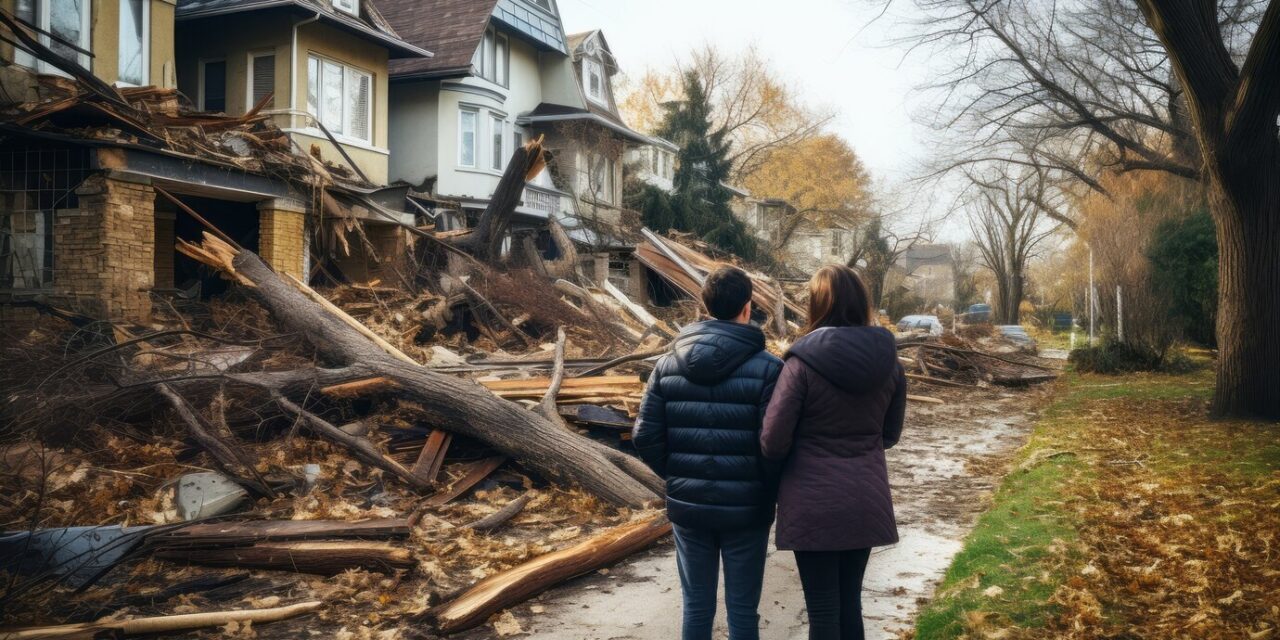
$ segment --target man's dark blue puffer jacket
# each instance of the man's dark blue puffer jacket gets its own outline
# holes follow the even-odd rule
[[[760,455],[759,432],[767,406],[783,362],[765,350],[765,337],[758,327],[726,321],[712,320],[686,326],[677,337],[672,351],[659,360],[650,379],[632,438],[643,460],[666,481],[668,516],[673,523],[688,527],[721,530],[766,526],[772,522],[775,510],[774,467]]]

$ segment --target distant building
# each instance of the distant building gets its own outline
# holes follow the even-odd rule
[[[631,169],[638,180],[670,193],[674,192],[674,178],[679,147],[673,143],[660,137],[651,137],[651,144],[633,147],[628,150],[626,157],[627,168]]]
[[[905,252],[900,262],[904,273],[903,285],[914,295],[922,299],[929,308],[936,305],[951,306],[956,300],[955,266],[952,258],[950,245],[931,244],[913,246]]]
[[[853,248],[853,230],[844,225],[836,224],[820,227],[812,220],[799,214],[796,208],[782,199],[734,198],[733,205],[735,215],[751,229],[756,238],[762,241],[785,266],[804,276],[810,275],[826,264],[845,264]]]

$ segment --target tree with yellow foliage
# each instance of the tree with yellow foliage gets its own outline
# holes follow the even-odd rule
[[[785,200],[796,209],[796,213],[780,227],[780,233],[773,243],[773,250],[786,246],[794,232],[807,221],[819,228],[838,226],[853,228],[868,220],[870,204],[870,178],[853,148],[838,135],[822,134],[793,144],[775,148],[763,156],[759,167],[744,178],[743,186],[757,198],[775,198]]]

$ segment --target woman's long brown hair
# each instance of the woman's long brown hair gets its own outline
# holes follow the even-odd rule
[[[853,269],[842,265],[828,265],[820,269],[809,282],[808,323],[804,330],[806,334],[823,327],[866,326],[872,324],[872,313],[869,293],[865,284]]]

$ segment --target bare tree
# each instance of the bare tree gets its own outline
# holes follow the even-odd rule
[[[1034,0],[915,0],[929,17],[918,40],[925,45],[955,47],[957,65],[936,87],[942,94],[942,125],[964,128],[975,140],[949,162],[951,168],[995,159],[1052,171],[1098,190],[1101,171],[1157,170],[1206,183],[1220,248],[1217,385],[1213,406],[1214,415],[1280,417],[1280,366],[1280,335],[1272,327],[1280,312],[1280,189],[1276,177],[1280,172],[1280,2],[1273,0],[1103,0],[1045,3]]]
[[[996,283],[997,300],[994,314],[997,322],[1003,324],[1019,324],[1020,308],[1025,296],[1027,268],[1039,245],[1059,228],[1059,224],[1052,220],[1043,204],[1048,201],[1050,188],[1041,171],[1024,167],[1011,174],[1007,165],[987,170],[986,175],[970,174],[976,191],[968,203],[969,224],[984,266],[992,272]]]

